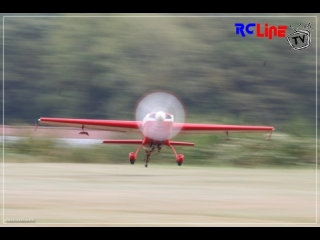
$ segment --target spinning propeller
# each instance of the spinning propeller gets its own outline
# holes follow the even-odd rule
[[[179,99],[175,96],[169,93],[165,92],[154,92],[144,96],[138,103],[135,112],[135,121],[143,121],[147,114],[152,113],[152,112],[156,113],[155,119],[159,121],[164,121],[166,112],[173,115],[173,121],[176,123],[184,123],[185,119],[185,109],[183,105]],[[181,127],[172,130],[169,139],[175,136],[181,131]],[[142,131],[141,127],[139,131]],[[148,135],[147,135],[149,137],[153,137]]]

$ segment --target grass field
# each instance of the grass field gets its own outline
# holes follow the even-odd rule
[[[185,153],[185,161],[180,168],[175,162],[173,154],[170,149],[163,149],[160,154],[153,155],[148,168],[144,168],[143,151],[139,154],[136,165],[129,165],[128,153],[135,150],[136,146],[121,146],[100,144],[75,146],[62,144],[57,140],[63,138],[82,138],[75,129],[61,132],[45,128],[41,129],[8,127],[5,131],[5,136],[19,137],[17,141],[6,140],[2,149],[4,168],[0,163],[1,185],[1,208],[4,206],[0,214],[4,226],[72,226],[234,226],[319,226],[316,161],[316,147],[314,138],[277,133],[268,142],[262,135],[233,135],[231,141],[224,141],[225,136],[221,135],[182,136],[180,140],[196,142],[196,146],[191,148],[177,148],[178,153]],[[91,132],[89,139],[122,138],[126,136],[113,136],[103,132]]]
[[[4,214],[5,226],[19,225],[34,226],[48,225],[52,226],[63,225],[77,225],[91,226],[95,225],[116,226],[259,226],[317,226],[316,177],[316,169],[269,169],[223,168],[168,165],[151,165],[146,169],[141,162],[134,165],[59,163],[6,163],[4,171]],[[9,222],[18,220],[27,220],[32,222]]]

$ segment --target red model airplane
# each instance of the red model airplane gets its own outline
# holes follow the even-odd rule
[[[132,144],[139,145],[136,151],[129,153],[129,160],[131,164],[134,164],[137,158],[139,150],[143,147],[145,152],[145,167],[147,167],[150,160],[150,157],[157,149],[159,153],[163,146],[169,146],[172,150],[175,156],[175,160],[180,167],[184,160],[184,154],[178,154],[174,148],[174,146],[194,146],[194,143],[190,142],[182,142],[169,140],[179,133],[206,133],[223,132],[227,134],[230,132],[270,132],[269,139],[274,128],[271,126],[256,126],[234,125],[206,124],[191,123],[175,122],[175,115],[170,112],[159,110],[157,109],[161,108],[168,111],[168,102],[176,107],[170,109],[184,119],[183,107],[175,97],[167,93],[152,93],[151,95],[147,95],[148,104],[143,101],[140,102],[136,110],[136,118],[139,119],[139,115],[144,114],[145,111],[149,111],[141,120],[132,121],[118,120],[102,120],[82,119],[54,118],[42,117],[37,121],[42,124],[62,126],[67,126],[78,127],[83,130],[79,133],[88,135],[88,132],[84,131],[85,128],[121,132],[142,132],[142,139],[136,140],[104,140],[103,143],[110,144]],[[153,104],[151,108],[146,106],[154,99],[160,104]],[[164,102],[159,102],[158,98],[165,99]],[[175,109],[178,104],[178,110]],[[165,107],[161,106],[164,103]]]

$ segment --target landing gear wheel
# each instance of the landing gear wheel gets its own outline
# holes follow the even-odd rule
[[[179,154],[178,156],[177,154],[176,160],[176,164],[177,162],[178,166],[181,166],[182,162],[183,164],[184,159],[184,155],[183,154]]]
[[[136,154],[134,152],[130,152],[129,155],[129,160],[132,165],[135,163],[136,158]]]

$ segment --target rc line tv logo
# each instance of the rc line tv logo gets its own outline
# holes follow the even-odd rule
[[[311,40],[311,34],[310,32],[311,28],[311,24],[309,23],[306,24],[303,29],[298,29],[301,25],[301,24],[295,29],[291,26],[290,26],[294,31],[294,32],[286,36],[286,31],[289,27],[285,25],[274,26],[267,23],[265,23],[263,27],[260,23],[250,23],[246,24],[240,23],[236,23],[234,24],[236,32],[235,31],[236,35],[241,35],[242,37],[246,37],[246,34],[251,35],[255,33],[256,37],[261,38],[267,38],[272,41],[273,37],[284,38],[286,37],[290,46],[291,46],[293,50],[299,50],[304,49],[310,46]]]

